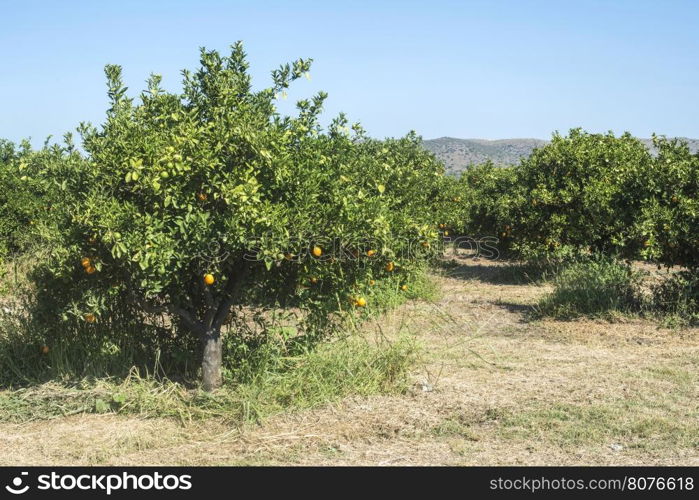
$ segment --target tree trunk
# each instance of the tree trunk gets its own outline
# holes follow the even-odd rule
[[[203,384],[203,389],[208,392],[212,391],[218,388],[222,385],[222,341],[220,328],[207,331],[203,338],[202,378]]]

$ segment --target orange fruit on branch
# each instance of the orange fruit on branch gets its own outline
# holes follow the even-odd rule
[[[215,280],[215,278],[213,274],[207,273],[209,274],[205,274],[203,280],[205,284],[209,286],[214,284]]]
[[[322,249],[318,246],[314,246],[312,250],[312,254],[316,257],[320,257],[322,254]]]

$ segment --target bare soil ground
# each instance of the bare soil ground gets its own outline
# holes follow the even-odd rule
[[[83,464],[126,465],[210,465],[229,464],[340,465],[447,465],[577,465],[699,465],[699,329],[667,330],[647,320],[629,319],[620,322],[529,320],[528,313],[547,288],[513,280],[500,262],[465,261],[436,277],[442,297],[434,303],[411,302],[365,327],[389,336],[408,327],[423,346],[422,361],[415,367],[413,388],[406,395],[351,398],[322,408],[279,415],[260,425],[237,428],[211,420],[184,425],[174,420],[108,415],[89,415],[20,424],[0,424],[0,465]]]

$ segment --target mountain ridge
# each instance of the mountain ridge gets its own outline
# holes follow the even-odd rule
[[[549,140],[534,138],[484,139],[471,138],[463,139],[447,136],[433,139],[423,140],[424,147],[436,155],[438,159],[444,162],[446,169],[449,174],[457,175],[471,164],[477,164],[491,161],[497,165],[503,166],[517,164],[520,160],[529,156],[535,148],[540,147],[550,142]],[[678,137],[688,143],[691,151],[696,153],[699,149],[699,139]],[[652,152],[652,139],[642,138],[640,139]]]

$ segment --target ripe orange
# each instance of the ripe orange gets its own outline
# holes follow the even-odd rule
[[[388,262],[385,267],[386,271],[390,272],[394,271],[395,267],[395,264],[392,262]]]
[[[427,248],[430,246],[429,242],[425,241],[424,241],[422,242],[421,243],[422,247]]]
[[[94,314],[88,313],[90,314],[85,314],[84,317],[85,321],[89,323],[93,323],[96,321],[96,317]]]
[[[208,197],[206,193],[201,193],[201,192],[197,194],[197,199],[202,202],[207,200],[207,196]]]
[[[408,286],[404,284],[404,285],[401,286],[401,290],[405,292],[406,291],[408,290]]]
[[[83,257],[81,260],[81,264],[83,268],[88,269],[86,268],[91,267],[91,259],[88,257]]]
[[[316,257],[320,257],[322,254],[322,249],[318,246],[314,246],[312,250],[312,254]]]
[[[444,229],[446,227],[445,224],[441,223],[440,225],[439,223],[439,228],[442,229]]]
[[[445,230],[443,233],[444,236],[448,236],[449,234],[449,232]]]
[[[369,257],[371,257],[375,255],[376,251],[372,249],[368,250],[367,249],[366,255]]]
[[[96,268],[94,266],[90,265],[86,268],[85,269],[86,273],[90,275],[96,272]]]
[[[318,280],[316,277],[312,277],[311,276],[310,281],[312,284],[317,284]]]
[[[41,348],[41,353],[45,355],[48,354],[49,350],[49,347],[45,345],[44,344]]]
[[[370,286],[374,286],[375,284],[375,280],[370,280],[369,283]]]
[[[366,298],[360,297],[356,299],[355,304],[356,306],[361,307],[365,307],[367,304]]]
[[[203,279],[205,284],[211,286],[209,285],[213,285],[215,281],[215,279],[214,275],[209,273],[210,274],[205,274]]]

